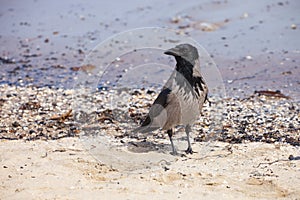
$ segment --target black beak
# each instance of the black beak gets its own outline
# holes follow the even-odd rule
[[[181,54],[181,52],[179,48],[177,47],[173,47],[175,48],[172,48],[164,52],[164,54],[169,55],[176,56],[180,56]]]

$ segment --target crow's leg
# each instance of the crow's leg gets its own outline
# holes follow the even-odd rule
[[[171,129],[167,130],[167,132],[171,143],[172,149],[172,153],[171,154],[173,155],[177,155],[177,152],[174,145],[172,137],[173,133],[173,129]]]
[[[188,146],[187,150],[186,151],[187,154],[193,154],[193,151],[191,146],[189,134],[191,131],[191,126],[190,125],[186,125],[185,130],[187,136]]]

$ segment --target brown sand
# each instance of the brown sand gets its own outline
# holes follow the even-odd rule
[[[83,148],[82,144],[78,138],[67,138],[53,141],[35,141],[25,142],[21,140],[10,141],[0,140],[0,161],[1,165],[0,176],[1,181],[0,188],[0,199],[123,199],[226,199],[300,199],[300,174],[299,149],[289,145],[281,144],[251,143],[230,145],[226,143],[217,142],[212,144],[214,151],[205,157],[200,158],[200,154],[195,154],[179,158],[165,168],[147,169],[130,172],[118,171],[98,162]],[[196,151],[200,149],[200,145],[197,143],[192,145]],[[288,160],[290,155],[295,156],[295,160]]]

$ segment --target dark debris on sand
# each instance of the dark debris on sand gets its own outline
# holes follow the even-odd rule
[[[71,95],[77,91],[69,90],[1,85],[0,108],[0,139],[47,140],[53,140],[65,137],[78,137],[81,131],[88,130],[84,134],[106,134],[112,136],[121,140],[125,138],[140,138],[130,133],[131,129],[137,127],[145,116],[156,94],[153,90],[136,90],[132,92],[128,91],[130,95],[130,99],[122,104],[118,104],[111,108],[111,103],[107,97],[112,95],[113,91],[103,91],[91,94],[80,94],[75,97]],[[255,92],[257,93],[246,99],[242,99],[228,98],[218,102],[213,100],[211,105],[206,104],[203,109],[203,113],[195,123],[193,127],[193,132],[194,142],[203,142],[212,140],[216,140],[231,143],[258,142],[275,143],[287,143],[294,146],[300,146],[300,109],[298,104],[294,102],[289,98],[282,98],[282,94],[276,91],[272,97],[271,92]],[[166,134],[159,130],[153,132],[154,139],[167,139]],[[77,102],[83,110],[79,111],[72,103]],[[88,106],[96,107],[95,111],[91,111]],[[145,141],[145,136],[140,139]],[[178,126],[180,135],[181,128]]]

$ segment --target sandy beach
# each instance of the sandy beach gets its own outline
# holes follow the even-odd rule
[[[299,174],[300,170],[299,161],[299,108],[292,100],[281,97],[270,97],[262,95],[255,95],[246,102],[237,99],[231,100],[226,100],[227,110],[231,110],[226,118],[222,123],[224,131],[219,135],[210,135],[206,128],[212,126],[209,122],[198,121],[193,128],[193,139],[192,145],[196,153],[192,155],[174,156],[170,155],[171,148],[166,134],[160,131],[155,132],[146,138],[128,134],[129,124],[122,122],[122,115],[118,114],[107,115],[107,110],[104,106],[95,117],[95,121],[89,119],[78,126],[74,117],[76,113],[67,116],[73,98],[71,90],[55,90],[47,88],[41,88],[1,86],[1,128],[0,155],[1,199],[79,199],[83,198],[94,199],[175,199],[217,199],[221,198],[226,199],[298,199],[300,192],[298,185],[300,184]],[[186,146],[183,130],[178,129],[175,140],[180,152]],[[132,95],[133,100],[137,101],[150,102],[152,93],[147,95],[147,91],[140,91],[138,95]],[[209,119],[215,111],[212,106],[205,105],[203,118]],[[98,102],[102,100],[103,105],[107,104],[104,91],[93,95]],[[265,112],[257,110],[258,116],[248,117],[255,114],[248,107],[260,107],[261,102],[267,107],[261,107]],[[141,105],[134,110],[130,109],[129,113],[145,113],[148,108]],[[240,127],[245,118],[252,124]],[[133,120],[139,120],[139,116],[131,115]],[[261,119],[266,126],[259,127]],[[285,115],[286,109],[290,109],[289,115]],[[80,130],[86,130],[81,137]],[[82,100],[87,98],[83,95]],[[41,98],[47,96],[52,98]],[[272,107],[276,109],[275,113]]]
[[[300,200],[300,81],[299,0],[276,1],[270,0],[255,2],[194,0],[182,2],[152,0],[123,2],[115,1],[58,1],[13,0],[2,2],[0,11],[0,199],[184,199],[277,199]],[[141,29],[145,27],[156,27],[171,30],[179,36],[191,38],[201,46],[201,68],[210,87],[209,97],[211,102],[204,105],[201,115],[192,127],[191,142],[195,153],[189,156],[184,153],[187,144],[183,127],[178,126],[173,139],[180,155],[172,157],[170,142],[166,133],[158,130],[147,135],[131,133],[145,117],[149,108],[174,66],[175,62],[163,54],[165,45],[175,45],[178,41],[173,37],[166,37],[154,48],[129,49],[126,53],[110,57],[121,49],[120,44],[128,45],[128,38],[122,38],[124,31]],[[140,32],[134,39],[144,44],[162,40],[150,40]],[[114,49],[100,46],[109,38]],[[135,85],[129,84],[137,79],[141,82]],[[108,66],[103,70],[101,62]]]
[[[80,199],[84,198],[95,199],[188,199],[298,199],[300,193],[299,186],[299,149],[288,145],[278,145],[262,143],[253,143],[228,145],[228,143],[214,143],[214,152],[205,158],[200,159],[198,154],[178,159],[165,168],[159,168],[155,170],[145,169],[128,173],[116,170],[100,163],[87,153],[78,139],[68,138],[55,141],[7,141],[1,140],[1,199]],[[298,155],[298,160],[290,160],[289,155]],[[192,146],[197,150],[201,144]]]

